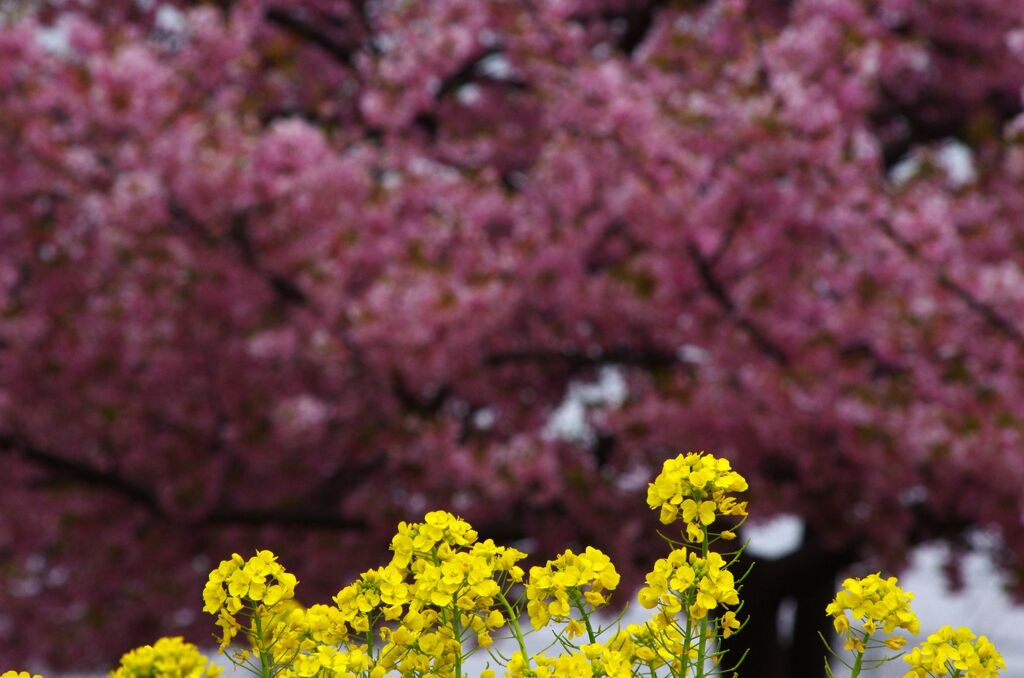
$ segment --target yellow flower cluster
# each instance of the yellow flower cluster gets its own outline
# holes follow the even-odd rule
[[[284,621],[290,628],[301,629],[302,633],[308,640],[317,644],[336,645],[345,641],[350,633],[343,612],[335,606],[317,604],[303,610],[293,610]]]
[[[689,661],[697,658],[696,648],[687,645],[683,633],[673,624],[664,623],[664,616],[660,615],[652,621],[644,624],[630,624],[624,629],[619,630],[607,644],[609,648],[628,658],[632,664],[640,664],[652,670],[667,664],[673,667],[675,675],[679,673],[681,657],[686,656]]]
[[[599,550],[588,546],[583,554],[576,554],[568,550],[542,567],[532,567],[526,589],[527,609],[533,628],[538,629],[543,627],[552,619],[559,621],[569,621],[568,633],[571,638],[583,633],[580,621],[571,619],[571,610],[579,610],[585,601],[592,610],[601,607],[608,603],[608,594],[617,587],[620,577],[609,557]]]
[[[746,502],[737,502],[728,493],[745,491],[748,487],[747,482],[740,474],[732,470],[729,461],[709,454],[690,452],[665,461],[662,471],[648,488],[647,503],[651,508],[660,510],[660,519],[663,524],[669,524],[681,518],[686,525],[686,538],[694,542],[701,542],[705,537],[705,529],[720,515],[741,517],[746,516]],[[722,536],[732,536],[730,532]]]
[[[244,608],[249,607],[255,610],[260,607],[267,609],[276,607],[279,603],[293,598],[297,579],[277,563],[275,554],[263,549],[247,561],[237,554],[233,554],[231,559],[223,561],[210,574],[203,592],[204,611],[218,616],[217,624],[222,628],[221,649],[225,648],[241,627],[234,616]]]
[[[719,605],[733,606],[739,603],[734,576],[727,568],[727,564],[720,554],[711,551],[705,559],[684,549],[675,549],[666,557],[656,561],[653,570],[645,576],[646,585],[638,594],[639,603],[647,609],[657,607],[670,619],[679,614],[685,605],[689,617],[700,620]],[[733,612],[726,612],[723,618],[723,636],[728,637],[739,625]]]
[[[631,678],[635,676],[690,678],[736,674],[736,666],[725,666],[726,652],[720,642],[741,629],[739,585],[729,568],[743,548],[724,555],[715,550],[718,538],[731,538],[730,532],[708,532],[719,516],[746,517],[746,505],[732,495],[747,489],[747,482],[724,460],[702,453],[687,453],[666,461],[662,473],[649,485],[648,502],[666,524],[678,519],[687,524],[683,543],[655,563],[637,597],[643,607],[654,611],[648,621],[618,629],[607,642],[596,642],[605,629],[594,628],[590,614],[606,604],[621,579],[609,556],[589,546],[581,554],[568,550],[543,566],[531,567],[528,580],[520,564],[526,553],[481,540],[469,523],[445,511],[430,511],[420,523],[401,523],[391,542],[391,562],[367,571],[333,597],[332,603],[303,607],[293,599],[296,581],[268,550],[246,560],[235,554],[212,571],[203,592],[204,610],[216,616],[222,631],[222,652],[240,632],[252,648],[234,650],[233,662],[266,678],[383,678],[394,674],[411,678],[464,678],[465,641],[487,649],[496,630],[507,626],[520,649],[510,656],[492,653],[505,668],[505,678]],[[878,573],[859,579],[846,579],[827,612],[855,655],[851,676],[891,658],[865,660],[866,649],[902,648],[904,637],[871,638],[879,630],[888,636],[899,627],[915,634],[920,625],[909,605],[914,596],[900,589],[895,578],[883,579]],[[952,676],[992,678],[1006,665],[986,638],[946,626],[905,657],[912,667],[905,678]],[[178,637],[130,652],[110,678],[214,678],[220,671]],[[567,625],[557,638],[567,654],[553,657],[528,652],[518,620],[524,605],[535,630],[557,621]],[[7,671],[0,678],[41,678]],[[490,667],[479,678],[497,678]],[[509,599],[513,591],[522,591],[522,598]]]
[[[555,657],[549,657],[542,653],[530,656],[530,663],[535,667],[531,669],[522,653],[512,656],[506,668],[505,678],[593,678],[597,676],[606,676],[610,678],[630,678],[633,672],[630,658],[622,653],[600,643],[590,643],[582,646],[578,652],[573,652]]]
[[[955,629],[949,626],[944,626],[938,631],[930,635],[923,643],[904,656],[904,660],[912,667],[903,678],[924,678],[929,676],[953,674],[969,678],[996,678],[1000,669],[1005,669],[1006,665],[1002,657],[988,639],[984,636],[977,637],[968,628],[962,627]]]
[[[416,554],[429,554],[437,546],[443,552],[460,547],[466,547],[476,542],[478,535],[469,523],[445,511],[433,511],[426,514],[422,523],[400,523],[396,534],[393,538],[390,547],[393,553],[392,565],[402,568],[407,568]]]
[[[387,566],[364,572],[356,582],[342,589],[334,598],[338,617],[353,633],[349,647],[365,655],[375,670],[382,672],[397,669],[404,674],[450,671],[461,651],[461,643],[436,609],[413,597],[414,587],[405,582],[409,571],[392,563]],[[376,637],[382,642],[374,656],[374,629],[379,626]],[[453,598],[450,594],[444,598],[444,604],[451,605]]]
[[[10,670],[0,674],[0,678],[42,678],[42,676],[38,674],[31,674],[25,671],[16,671]]]
[[[826,613],[832,616],[835,630],[844,636],[847,649],[863,652],[866,639],[880,629],[887,635],[892,634],[896,628],[902,628],[913,634],[919,633],[920,625],[917,617],[910,607],[914,594],[901,590],[895,577],[883,579],[878,572],[862,578],[846,578],[835,598],[826,608]],[[906,642],[903,638],[893,638],[885,643],[896,650]],[[851,626],[851,622],[859,622],[860,629]]]
[[[359,649],[348,651],[340,651],[334,647],[327,645],[319,645],[307,654],[298,655],[295,659],[292,667],[281,670],[277,675],[287,678],[312,678],[319,675],[335,676],[354,678],[366,672],[371,667],[371,659]],[[381,670],[378,675],[382,676],[385,671]]]
[[[216,678],[221,672],[221,668],[209,662],[207,658],[200,653],[195,645],[185,642],[182,637],[160,638],[154,645],[146,645],[130,651],[122,657],[118,668],[109,673],[109,678]],[[27,674],[20,674],[20,678],[27,678]],[[4,673],[2,678],[8,678],[8,674]]]
[[[315,675],[379,678],[391,670],[406,675],[453,675],[461,662],[464,639],[471,633],[479,646],[490,646],[494,629],[506,626],[508,603],[502,595],[510,584],[523,581],[524,571],[516,564],[526,556],[521,551],[496,545],[492,540],[477,541],[477,534],[466,521],[441,510],[428,513],[422,523],[400,524],[391,546],[394,555],[388,565],[367,571],[333,597],[333,605],[314,605],[306,610],[293,601],[295,579],[280,566],[272,553],[263,550],[247,562],[236,555],[213,571],[204,593],[205,610],[218,616],[218,624],[224,628],[222,650],[242,628],[235,618],[237,612],[250,609],[250,623],[246,633],[254,653],[242,650],[235,653],[236,662],[250,667],[249,659],[273,666],[273,674],[281,678],[310,678]]]
[[[432,609],[422,613],[410,612],[396,632],[390,634],[390,640],[380,651],[377,668],[383,671],[395,670],[402,675],[451,675],[462,657],[462,641],[448,623],[448,614],[442,615]],[[388,632],[384,627],[382,638],[389,638]]]
[[[389,621],[397,619],[403,614],[403,606],[410,600],[410,588],[405,582],[406,573],[401,569],[390,565],[364,572],[354,583],[340,590],[333,598],[339,615],[338,619],[357,633],[364,634],[369,630],[378,617],[382,616]]]
[[[298,657],[301,652],[311,651],[319,644],[336,645],[346,637],[347,631],[331,613],[337,611],[332,607],[317,605],[305,610],[296,600],[288,599],[272,607],[260,607],[253,611],[253,617],[246,632],[253,650],[259,655],[261,648],[265,657],[275,665],[287,665]],[[235,653],[235,659],[243,662],[251,656],[248,650],[242,650]],[[323,643],[314,638],[323,639]]]
[[[442,510],[426,514],[422,523],[401,523],[391,545],[394,557],[386,569],[400,574],[406,585],[403,589],[395,575],[381,587],[382,603],[385,620],[397,620],[399,599],[404,595],[407,611],[394,630],[382,629],[389,644],[381,654],[388,669],[397,668],[404,676],[414,673],[449,673],[461,659],[463,633],[473,633],[478,646],[487,647],[492,643],[491,631],[506,625],[506,617],[499,599],[505,582],[522,582],[524,572],[517,564],[526,554],[513,548],[497,546],[492,540],[477,542],[477,534],[466,521]],[[386,586],[393,587],[389,595]]]

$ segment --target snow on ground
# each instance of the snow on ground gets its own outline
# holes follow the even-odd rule
[[[960,593],[951,593],[946,590],[941,571],[946,549],[940,546],[929,546],[918,549],[910,569],[900,579],[901,585],[915,594],[913,606],[921,621],[923,634],[910,642],[916,643],[941,626],[967,626],[980,635],[986,635],[1003,655],[1008,669],[1002,673],[1002,678],[1024,678],[1024,607],[1014,607],[1002,587],[1002,580],[989,560],[979,555],[969,557],[964,566],[965,586]],[[901,666],[893,666],[873,674],[880,678],[901,677],[905,671],[897,671]]]
[[[984,555],[970,555],[964,563],[964,589],[954,594],[947,590],[942,572],[947,552],[945,546],[922,546],[914,554],[910,567],[900,577],[900,587],[915,593],[913,607],[921,622],[921,634],[910,638],[910,648],[944,625],[970,627],[976,634],[988,636],[1008,663],[1002,678],[1024,678],[1024,606],[1014,606],[1003,589],[1003,579]],[[802,524],[796,517],[782,517],[752,529],[748,549],[751,554],[764,558],[776,558],[787,554],[798,546]],[[877,678],[902,678],[905,672],[905,662],[897,661],[870,673]]]

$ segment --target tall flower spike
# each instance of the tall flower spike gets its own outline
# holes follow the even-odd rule
[[[572,609],[585,601],[592,610],[607,604],[609,593],[617,587],[620,577],[609,557],[599,550],[588,546],[583,554],[577,554],[568,550],[542,567],[536,566],[532,568],[526,586],[527,610],[534,628],[539,629],[546,625],[551,618],[557,621],[569,621]],[[569,629],[575,631],[575,625]]]
[[[911,668],[903,678],[925,678],[929,676],[944,676],[950,673],[967,676],[971,678],[997,678],[999,671],[1007,667],[1003,658],[990,641],[984,636],[977,636],[969,629],[965,627],[954,629],[949,626],[943,626],[903,657]]]
[[[906,592],[898,586],[897,577],[883,579],[878,572],[862,578],[849,578],[844,580],[834,599],[826,608],[826,613],[833,617],[834,628],[843,636],[847,649],[863,653],[865,640],[879,630],[890,636],[898,627],[916,635],[920,627],[919,620],[909,605],[914,597],[912,592]],[[893,642],[888,645],[898,649],[903,643]]]
[[[131,650],[122,657],[118,668],[111,672],[107,678],[215,678],[221,674],[222,669],[208,660],[195,645],[186,642],[180,637],[164,637],[152,645],[147,645]],[[6,673],[2,678],[9,678]]]
[[[736,501],[732,494],[745,491],[749,486],[743,476],[732,470],[729,460],[704,453],[690,452],[665,461],[662,471],[648,487],[647,502],[650,508],[660,511],[661,523],[668,524],[681,519],[685,526],[686,539],[697,543],[704,539],[706,528],[712,524],[718,516],[731,516],[742,517],[746,515],[746,503]]]
[[[231,558],[223,561],[210,574],[203,591],[204,611],[217,617],[217,625],[221,627],[221,652],[225,649],[241,628],[234,616],[245,607],[273,608],[293,598],[297,580],[294,575],[286,571],[271,551],[262,549],[247,561],[238,554],[232,554]]]

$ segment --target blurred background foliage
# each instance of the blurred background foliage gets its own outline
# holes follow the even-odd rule
[[[204,574],[230,552],[272,547],[298,574],[307,603],[332,595],[351,575],[382,560],[396,521],[451,508],[488,536],[544,555],[590,543],[610,553],[631,588],[663,547],[642,496],[667,455],[702,448],[726,455],[750,480],[754,518],[796,514],[806,527],[796,552],[758,566],[746,590],[753,622],[744,635],[761,676],[820,676],[819,630],[838,575],[848,567],[899,570],[916,544],[950,544],[950,575],[984,529],[986,550],[1019,587],[1024,559],[1023,505],[1024,183],[1024,4],[999,0],[433,0],[41,1],[0,3],[0,389],[0,657],[59,669],[108,667],[127,648],[175,632],[202,643],[213,629],[197,612]],[[779,637],[773,624],[783,601],[795,612],[793,641]]]

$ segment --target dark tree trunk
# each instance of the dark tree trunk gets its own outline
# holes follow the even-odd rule
[[[825,649],[818,634],[831,639],[832,628],[824,609],[833,597],[840,572],[854,561],[852,551],[838,552],[824,549],[812,533],[806,533],[798,551],[774,560],[744,557],[737,565],[736,572],[743,572],[753,561],[754,565],[743,585],[744,615],[750,618],[742,632],[724,644],[729,653],[726,665],[747,653],[739,673],[764,678],[823,678]],[[784,604],[792,605],[794,612],[792,634],[784,633],[779,624],[780,611]]]

